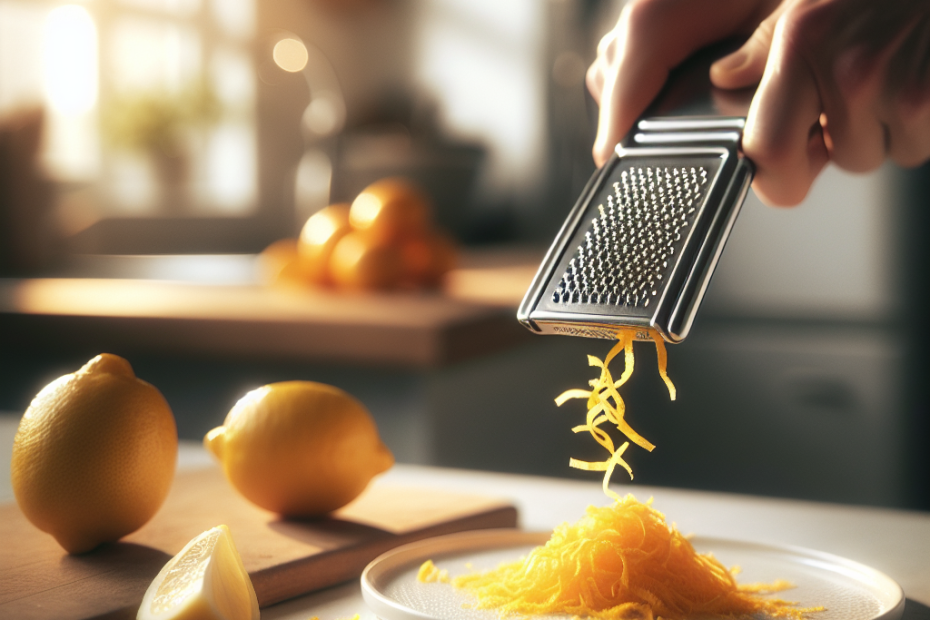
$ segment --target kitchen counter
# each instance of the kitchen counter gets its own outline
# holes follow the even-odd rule
[[[930,620],[930,514],[747,496],[629,485],[613,485],[618,493],[633,492],[641,501],[653,496],[655,505],[684,533],[781,545],[795,545],[839,555],[882,571],[900,584],[908,598],[903,619],[908,620]],[[396,483],[482,493],[512,499],[520,513],[521,528],[532,531],[546,531],[563,522],[574,522],[582,515],[586,506],[606,503],[600,484],[538,477],[398,465],[384,479]],[[361,599],[360,586],[355,582],[275,605],[262,611],[263,620],[305,620],[313,615],[325,620],[345,619],[360,613],[360,620],[377,620]]]
[[[639,499],[654,498],[654,505],[668,515],[681,531],[706,536],[784,545],[797,545],[842,556],[884,572],[901,585],[908,599],[904,615],[905,620],[930,620],[930,514],[892,510],[631,485],[615,485],[618,493],[633,492]],[[383,477],[383,481],[405,486],[427,487],[508,498],[519,509],[521,528],[544,532],[565,521],[576,521],[588,505],[605,503],[599,482],[580,482],[549,478],[405,465],[397,465]],[[356,581],[280,603],[262,610],[263,620],[305,620],[313,615],[323,620],[350,618],[358,613],[362,620],[376,620],[374,615],[364,604]],[[179,457],[179,469],[195,469],[213,466],[198,444],[183,442]],[[16,421],[13,416],[0,416],[1,462],[7,465]],[[8,473],[0,483],[0,501],[11,501]]]
[[[56,346],[132,347],[137,350],[192,355],[210,355],[415,368],[434,368],[506,350],[530,339],[527,331],[514,320],[514,313],[539,264],[541,252],[533,250],[466,253],[457,269],[448,275],[444,289],[433,291],[349,292],[281,285],[272,286],[262,283],[260,257],[244,255],[212,256],[174,256],[74,257],[70,266],[37,278],[0,278],[0,335],[6,346],[34,347],[43,343]]]

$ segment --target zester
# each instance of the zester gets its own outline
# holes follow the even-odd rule
[[[728,45],[702,51],[674,70],[657,100],[616,148],[610,160],[592,176],[551,246],[518,310],[518,320],[533,332],[615,339],[620,330],[635,329],[637,339],[651,340],[650,332],[658,332],[667,343],[682,342],[687,336],[752,179],[754,166],[741,152],[741,138],[752,90],[724,91],[710,86],[709,65],[733,46]]]

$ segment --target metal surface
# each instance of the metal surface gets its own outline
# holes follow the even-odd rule
[[[730,47],[705,50],[678,68],[647,114],[618,146],[612,159],[592,177],[554,241],[518,311],[518,320],[536,333],[579,335],[611,339],[624,329],[638,329],[637,338],[649,339],[649,331],[656,331],[668,342],[679,342],[687,336],[753,176],[753,166],[739,148],[751,91],[721,91],[710,86],[708,74],[709,63]]]

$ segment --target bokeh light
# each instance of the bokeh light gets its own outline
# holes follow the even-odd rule
[[[300,40],[293,38],[285,38],[278,41],[273,48],[273,59],[278,66],[285,71],[294,73],[302,71],[306,67],[309,57],[308,52],[304,44]]]

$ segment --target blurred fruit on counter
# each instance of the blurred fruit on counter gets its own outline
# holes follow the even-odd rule
[[[262,281],[270,284],[281,285],[292,284],[303,285],[304,281],[298,262],[298,239],[286,238],[277,240],[265,248],[258,256],[259,270]]]
[[[410,182],[399,177],[393,177],[380,180],[366,187],[355,199],[350,207],[349,218],[352,227],[376,245],[399,245],[404,239],[414,238],[424,235],[431,225],[432,216],[429,201],[425,194]]]
[[[84,553],[105,542],[115,541],[141,527],[155,514],[167,495],[175,472],[178,444],[175,420],[167,403],[157,388],[135,377],[129,362],[115,355],[101,353],[76,372],[60,377],[41,390],[24,414],[15,437],[11,465],[11,483],[17,501],[24,515],[41,530],[51,534],[68,553]]]
[[[274,284],[323,286],[346,290],[374,290],[431,288],[439,285],[444,275],[455,266],[457,254],[455,240],[434,225],[430,200],[412,181],[399,177],[381,179],[370,185],[358,195],[352,203],[338,203],[323,208],[308,219],[298,239],[282,239],[268,246],[259,256],[265,281]]]
[[[328,266],[335,248],[342,238],[352,231],[349,220],[350,204],[340,203],[323,208],[308,219],[301,232],[297,246],[298,260],[298,270],[309,283],[327,285],[332,283]]]
[[[401,249],[398,245],[383,244],[359,231],[355,230],[341,238],[334,249],[328,265],[331,280],[337,287],[345,289],[388,289],[397,287],[404,277]]]

